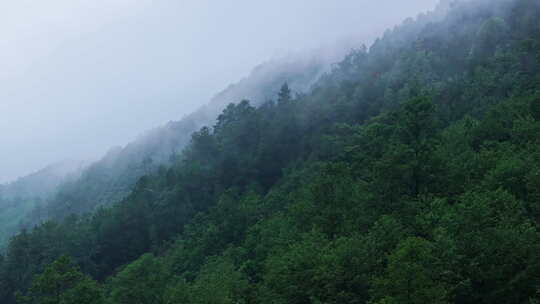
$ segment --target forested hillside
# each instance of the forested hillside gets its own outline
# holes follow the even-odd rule
[[[24,220],[35,210],[41,208],[50,197],[54,196],[56,190],[60,185],[77,179],[84,168],[84,162],[67,160],[50,165],[45,168],[9,183],[5,184],[0,184],[0,248],[3,248],[11,236],[15,234],[22,228]]]
[[[132,191],[119,202],[90,213],[44,223],[13,238],[0,262],[0,303],[431,303],[538,303],[540,296],[540,3],[536,0],[475,0],[452,2],[444,1],[437,11],[408,20],[379,39],[370,47],[354,50],[330,72],[321,77],[309,93],[294,96],[286,83],[276,90],[274,100],[239,101],[226,107],[212,126],[199,128],[183,151],[172,155],[170,168],[161,167],[139,178]]]
[[[257,100],[259,104],[271,98],[285,81],[289,82],[292,89],[298,93],[306,92],[319,78],[324,72],[329,70],[330,63],[337,59],[343,51],[338,47],[338,51],[326,54],[314,53],[289,56],[264,63],[257,67],[244,79],[220,92],[205,106],[178,121],[172,121],[161,127],[148,132],[126,146],[112,149],[100,160],[90,165],[82,172],[81,177],[62,184],[58,188],[55,195],[41,204],[23,219],[23,224],[27,229],[48,219],[60,220],[71,214],[79,214],[95,211],[97,207],[110,205],[123,199],[130,193],[138,179],[145,175],[154,173],[162,166],[169,167],[174,161],[174,155],[178,154],[190,142],[191,134],[203,126],[212,124],[221,111],[231,102],[247,98]]]

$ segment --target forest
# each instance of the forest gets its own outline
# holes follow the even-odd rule
[[[540,304],[540,3],[536,0],[473,0],[469,1],[443,1],[435,11],[410,18],[377,39],[373,45],[352,50],[305,93],[295,92],[290,79],[282,82],[270,100],[234,100],[209,124],[192,133],[184,149],[170,154],[166,162],[144,172],[144,159],[131,177],[142,175],[113,205],[85,201],[93,207],[79,210],[74,198],[48,208],[49,216],[12,237],[0,257],[0,304],[50,304],[297,303],[343,303],[402,304],[447,303],[470,304],[489,303]],[[86,199],[97,192],[94,183],[76,187]]]

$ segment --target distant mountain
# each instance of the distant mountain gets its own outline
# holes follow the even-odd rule
[[[52,195],[60,184],[66,181],[66,178],[76,179],[85,166],[85,162],[82,161],[66,160],[55,163],[35,172],[23,177],[21,177],[14,181],[0,186],[0,197],[5,199],[24,198],[40,198],[44,199]]]
[[[21,177],[11,183],[0,185],[0,246],[6,242],[9,237],[18,231],[21,225],[21,221],[33,210],[55,194],[56,189],[62,184],[70,180],[78,179],[81,173],[85,167],[85,163],[80,161],[66,160],[48,166],[27,176]]]

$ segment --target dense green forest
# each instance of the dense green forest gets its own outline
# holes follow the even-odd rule
[[[410,19],[386,33],[369,48],[355,49],[315,84],[308,94],[294,94],[285,82],[272,100],[252,104],[246,99],[226,107],[212,126],[200,128],[183,151],[170,156],[170,167],[162,166],[137,180],[133,189],[122,201],[89,214],[63,216],[63,220],[45,222],[13,237],[0,261],[0,303],[7,303],[359,303],[536,303],[540,302],[540,5],[537,0],[473,0],[469,1],[443,1],[436,11]]]

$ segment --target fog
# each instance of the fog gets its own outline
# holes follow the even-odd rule
[[[396,1],[392,0],[311,0],[267,1],[232,0],[228,1],[193,0],[101,0],[93,1],[71,0],[55,0],[45,1],[19,0],[0,2],[0,182],[5,182],[37,170],[61,159],[96,159],[112,146],[125,144],[143,132],[171,120],[177,120],[210,100],[217,92],[248,74],[251,68],[264,61],[291,53],[350,43],[370,42],[375,36],[406,18],[435,7],[437,0]]]

